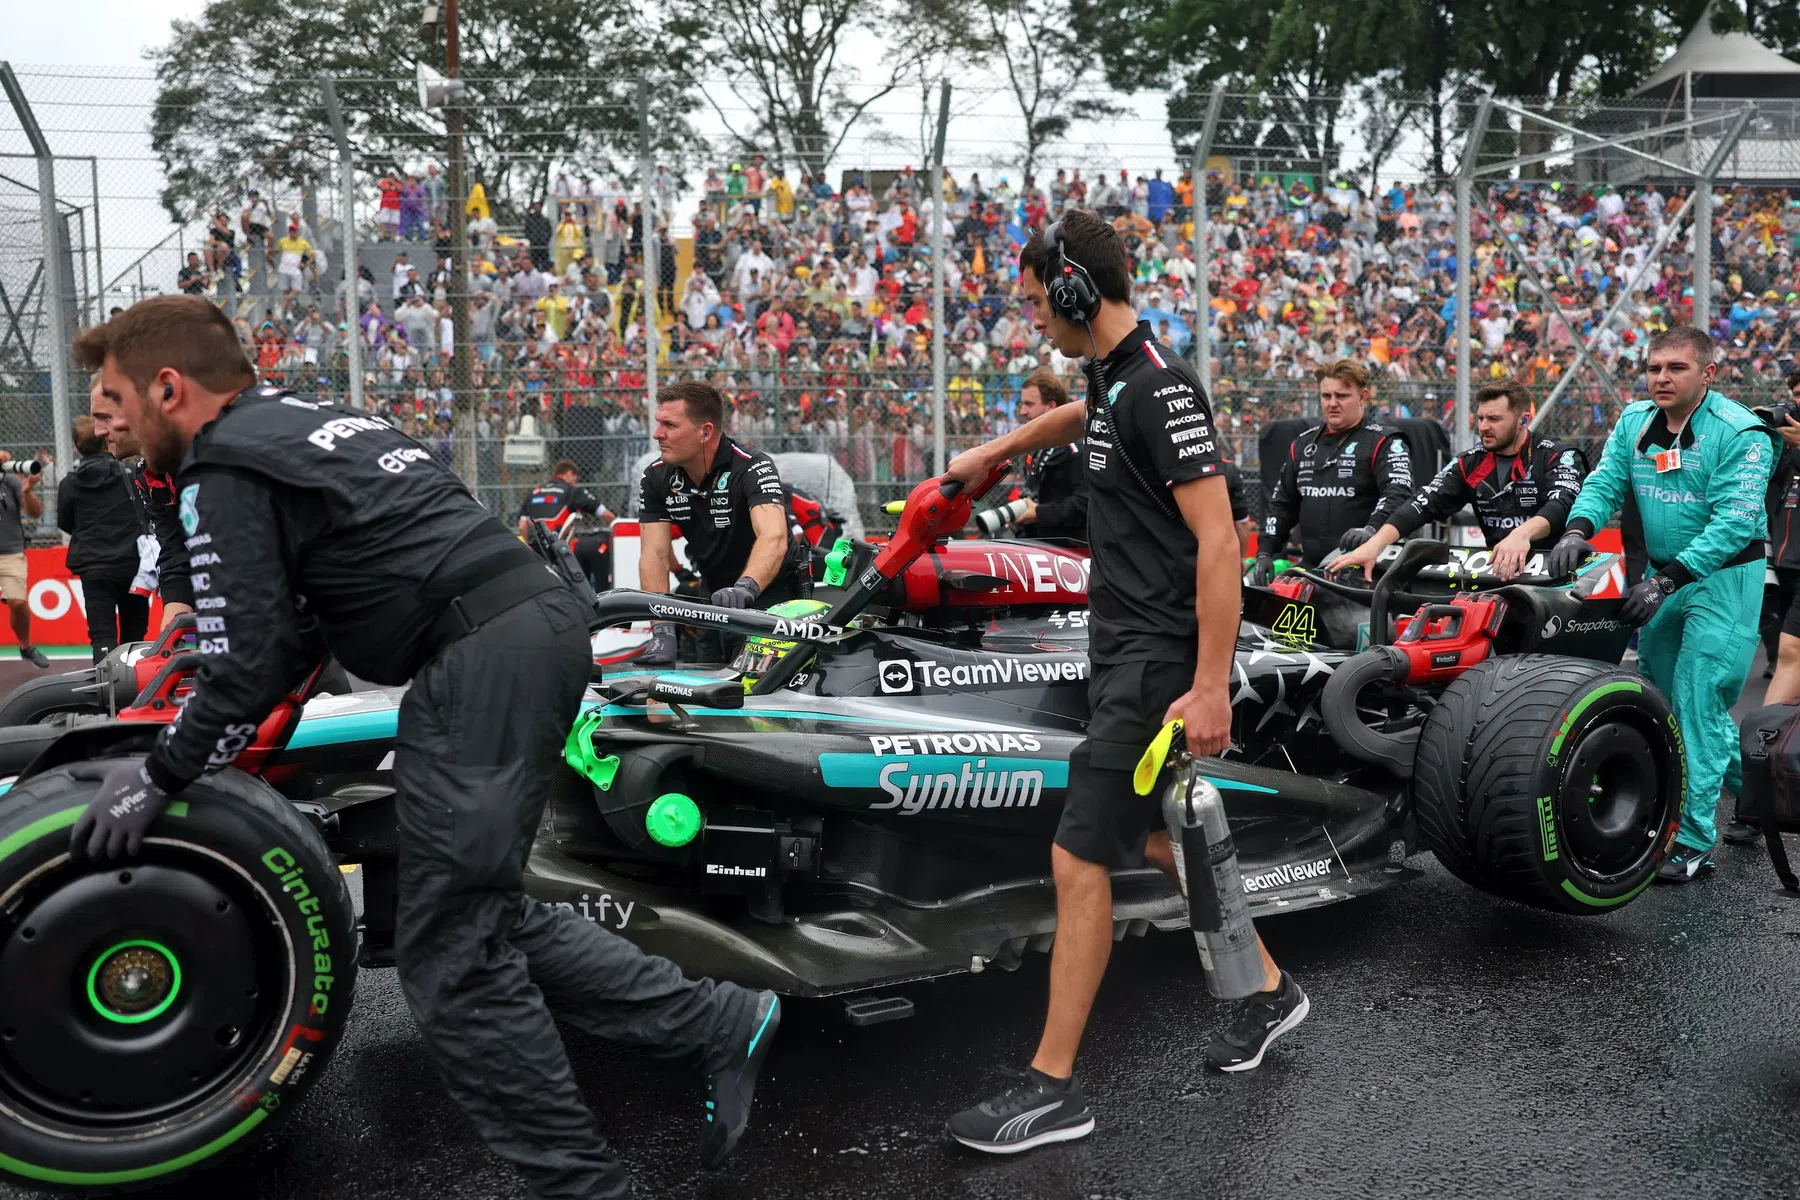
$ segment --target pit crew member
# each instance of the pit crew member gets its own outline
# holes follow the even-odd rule
[[[425,448],[376,418],[258,386],[228,318],[203,299],[181,295],[145,300],[76,339],[75,352],[119,406],[117,429],[137,436],[151,470],[177,470],[179,515],[191,550],[202,661],[178,720],[163,729],[148,757],[106,762],[98,792],[73,829],[72,851],[97,859],[135,853],[171,799],[202,775],[229,765],[263,717],[311,663],[298,629],[295,596],[302,595],[328,646],[351,672],[381,684],[411,684],[400,710],[394,764],[400,840],[396,948],[402,990],[447,1087],[491,1149],[522,1172],[531,1198],[625,1197],[630,1181],[583,1100],[549,1009],[584,1031],[694,1060],[712,1074],[700,1151],[707,1162],[722,1160],[744,1128],[755,1074],[779,1018],[775,994],[683,978],[678,968],[571,911],[525,898],[523,868],[567,730],[577,714],[591,664],[582,602]]]
[[[1795,370],[1786,380],[1790,400],[1770,413],[1783,442],[1782,453],[1769,498],[1771,552],[1780,596],[1787,601],[1774,616],[1779,628],[1774,672],[1763,701],[1764,705],[1783,703],[1800,696],[1800,418],[1800,370]]]
[[[719,391],[706,383],[689,380],[669,385],[658,393],[653,436],[662,455],[646,469],[640,485],[640,587],[646,592],[667,593],[675,570],[671,525],[678,525],[686,542],[688,556],[713,604],[738,608],[770,605],[801,597],[799,558],[792,543],[783,488],[777,468],[769,455],[741,446],[724,433],[724,401]],[[675,656],[675,627],[661,621],[654,626],[652,640],[636,660],[648,664],[673,663]]]
[[[117,401],[103,389],[98,371],[90,382],[90,410],[96,435],[106,437],[109,452],[129,467],[132,494],[143,533],[138,537],[139,571],[133,582],[132,592],[147,596],[154,592],[162,598],[162,628],[166,627],[179,616],[193,612],[193,593],[189,575],[189,555],[178,517],[172,477],[148,470],[133,432],[117,427]]]
[[[1051,853],[1058,908],[1047,1021],[1029,1072],[999,1094],[950,1118],[949,1131],[957,1142],[1001,1154],[1088,1135],[1094,1120],[1073,1072],[1077,1049],[1113,945],[1111,872],[1148,861],[1173,876],[1175,867],[1156,801],[1135,795],[1131,771],[1152,737],[1169,719],[1182,718],[1193,754],[1218,755],[1230,745],[1232,717],[1228,685],[1237,637],[1240,589],[1236,539],[1209,402],[1186,362],[1165,353],[1130,305],[1130,281],[1124,244],[1110,225],[1088,212],[1073,209],[1055,226],[1033,233],[1020,254],[1021,285],[1038,328],[1064,356],[1087,356],[1088,402],[1055,407],[1019,429],[955,457],[946,478],[974,482],[1013,457],[1086,437],[1089,490],[1091,714],[1086,740],[1071,753],[1066,803]],[[1305,1019],[1309,1000],[1263,951],[1266,989],[1245,1001],[1229,1027],[1205,1052],[1206,1063],[1227,1072],[1257,1067],[1270,1041]]]
[[[1352,359],[1338,359],[1316,368],[1323,421],[1295,437],[1269,500],[1251,582],[1264,585],[1273,574],[1273,559],[1285,547],[1290,532],[1297,529],[1303,563],[1315,567],[1332,549],[1350,551],[1365,543],[1411,495],[1413,487],[1408,449],[1397,429],[1368,417],[1369,377],[1366,367]]]
[[[1366,543],[1333,562],[1330,570],[1370,569],[1381,552],[1427,523],[1445,521],[1466,504],[1472,507],[1491,554],[1491,568],[1502,580],[1517,576],[1531,553],[1552,548],[1587,473],[1585,456],[1575,446],[1549,437],[1534,437],[1528,423],[1534,406],[1527,388],[1511,379],[1482,387],[1475,393],[1479,446],[1456,457],[1408,502],[1395,511]]]
[[[1017,519],[1016,524],[1032,526],[1028,536],[1086,541],[1087,532],[1088,491],[1080,441],[1028,453],[1025,458],[1024,480],[1028,498],[1024,512]],[[1068,388],[1054,372],[1047,368],[1035,371],[1021,386],[1016,412],[1023,424],[1069,401]]]
[[[1551,574],[1568,574],[1595,550],[1588,540],[1633,495],[1641,515],[1651,574],[1631,588],[1619,612],[1622,620],[1642,627],[1638,640],[1640,672],[1668,696],[1687,747],[1687,791],[1674,853],[1658,874],[1666,882],[1687,882],[1713,869],[1715,807],[1722,784],[1741,777],[1738,730],[1730,714],[1754,657],[1764,574],[1765,492],[1776,461],[1777,438],[1748,409],[1710,388],[1715,372],[1712,338],[1694,327],[1678,326],[1657,335],[1649,346],[1647,374],[1651,400],[1633,403],[1621,414],[1549,560]]]
[[[613,514],[587,489],[582,487],[579,468],[569,459],[560,459],[554,465],[551,479],[533,488],[523,501],[518,521],[519,531],[522,537],[530,520],[542,520],[554,533],[561,533],[564,527],[579,515],[586,515],[604,523],[613,520]]]

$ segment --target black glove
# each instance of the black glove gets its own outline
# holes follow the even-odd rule
[[[1677,582],[1663,575],[1654,575],[1643,580],[1629,590],[1619,611],[1620,620],[1631,626],[1640,626],[1649,622],[1655,615],[1664,601],[1677,590]]]
[[[1546,563],[1547,572],[1553,578],[1572,575],[1589,556],[1601,553],[1598,549],[1578,532],[1569,532],[1564,534],[1551,550]]]
[[[173,799],[150,781],[142,759],[124,759],[106,763],[83,764],[70,772],[73,778],[97,780],[99,785],[93,799],[73,827],[70,842],[71,854],[95,859],[137,855],[147,832]]]
[[[1365,525],[1353,528],[1345,532],[1340,539],[1338,549],[1344,552],[1349,552],[1358,548],[1375,535],[1376,531],[1374,527]]]
[[[673,623],[665,622],[653,623],[651,638],[637,656],[635,661],[645,665],[672,665],[676,662],[677,640],[676,629]]]
[[[1269,584],[1273,576],[1273,556],[1259,553],[1249,573],[1249,582],[1256,586],[1265,586]]]
[[[736,609],[747,608],[753,604],[760,594],[761,588],[754,578],[746,575],[738,579],[734,585],[715,591],[711,597],[712,604]]]

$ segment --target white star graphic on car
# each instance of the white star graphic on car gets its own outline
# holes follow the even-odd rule
[[[1246,697],[1260,704],[1261,700],[1260,694],[1251,686],[1244,663],[1240,661],[1234,661],[1234,668],[1237,675],[1239,686],[1232,698],[1231,703],[1233,707]]]
[[[1259,732],[1272,717],[1278,714],[1297,715],[1285,699],[1286,683],[1285,675],[1278,671],[1275,676],[1278,687],[1275,703],[1267,709],[1256,727]]]

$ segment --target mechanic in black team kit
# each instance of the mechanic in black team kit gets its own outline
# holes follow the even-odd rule
[[[1273,573],[1273,561],[1297,526],[1302,562],[1315,567],[1331,550],[1355,550],[1412,495],[1413,485],[1408,449],[1398,431],[1365,415],[1370,392],[1367,368],[1352,359],[1338,359],[1316,368],[1323,421],[1294,438],[1269,501],[1250,582],[1266,585]]]
[[[1175,869],[1157,798],[1136,795],[1132,769],[1164,722],[1183,719],[1189,749],[1197,756],[1220,755],[1231,742],[1230,677],[1239,625],[1240,597],[1238,546],[1208,400],[1186,363],[1164,352],[1132,312],[1126,250],[1110,224],[1079,209],[1029,239],[1020,255],[1021,289],[1034,310],[1035,325],[1065,356],[1087,355],[1088,403],[1056,407],[1017,430],[955,457],[944,474],[967,483],[980,480],[1006,459],[1079,439],[1085,425],[1089,489],[1091,710],[1086,739],[1070,755],[1066,800],[1051,855],[1058,900],[1047,1022],[1029,1072],[996,1096],[950,1118],[949,1133],[962,1144],[997,1154],[1085,1136],[1094,1128],[1091,1110],[1072,1074],[1077,1050],[1113,944],[1112,871],[1149,862],[1173,876]],[[1263,952],[1265,990],[1244,1002],[1234,1022],[1205,1052],[1208,1065],[1227,1072],[1255,1068],[1271,1040],[1305,1019],[1308,998]]]
[[[274,704],[320,657],[299,631],[296,598],[348,670],[382,685],[411,683],[400,709],[394,768],[399,828],[397,963],[403,992],[447,1087],[491,1149],[523,1173],[532,1200],[625,1197],[629,1176],[605,1142],[573,1076],[550,1010],[583,1031],[693,1060],[710,1074],[700,1152],[708,1164],[724,1159],[746,1126],[754,1080],[779,1020],[776,995],[696,980],[574,912],[525,898],[523,865],[590,671],[586,607],[578,596],[472,496],[433,453],[374,417],[259,387],[227,317],[197,296],[147,299],[77,338],[74,351],[118,405],[116,431],[135,435],[152,470],[174,471],[196,598],[202,662],[178,719],[162,731],[149,757],[99,763],[100,788],[73,830],[72,852],[97,859],[135,853],[171,799],[202,774],[228,766]]]
[[[1534,436],[1528,425],[1534,405],[1525,385],[1509,380],[1481,387],[1474,396],[1480,446],[1456,457],[1413,498],[1398,508],[1366,543],[1333,562],[1331,571],[1371,567],[1381,552],[1428,522],[1443,522],[1467,504],[1472,506],[1490,552],[1492,570],[1504,580],[1517,575],[1533,550],[1548,551],[1559,537],[1589,469],[1581,450],[1566,442]]]
[[[1025,457],[1024,481],[1030,500],[1016,523],[1027,527],[1027,536],[1085,541],[1087,534],[1088,493],[1085,467],[1079,441],[1032,452]],[[1022,424],[1070,401],[1067,387],[1054,372],[1045,367],[1031,374],[1021,387],[1016,412]]]
[[[735,608],[765,607],[801,597],[799,564],[805,548],[791,543],[786,500],[777,468],[769,455],[743,447],[724,433],[724,402],[720,391],[700,381],[681,381],[658,392],[654,434],[662,456],[643,473],[640,502],[640,586],[645,592],[666,593],[675,567],[671,525],[680,526],[690,561],[699,573],[712,603]],[[636,661],[654,665],[675,661],[675,629],[672,623],[656,623],[651,641]]]

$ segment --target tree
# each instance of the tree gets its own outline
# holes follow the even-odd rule
[[[988,67],[998,66],[1024,126],[1019,158],[1025,176],[1035,175],[1040,157],[1048,147],[1066,135],[1073,121],[1113,117],[1124,111],[1115,101],[1084,91],[1093,81],[1098,63],[1095,45],[1075,32],[1070,0],[980,0],[973,14],[963,10],[955,15],[967,22],[967,47],[975,64]]]
[[[930,11],[933,5],[949,6],[954,0],[780,0],[689,0],[680,17],[690,31],[697,61],[732,64],[735,76],[726,85],[745,111],[729,112],[706,94],[720,120],[743,151],[764,153],[779,162],[793,162],[810,175],[822,174],[853,129],[867,118],[870,108],[902,86],[927,74],[926,64],[944,49],[947,24]],[[865,77],[848,77],[843,60],[844,51],[858,41],[870,41],[878,48],[874,69]]]
[[[164,208],[179,222],[238,193],[246,181],[311,188],[328,177],[336,157],[316,76],[335,76],[353,148],[365,169],[377,172],[436,156],[444,141],[441,119],[421,109],[410,74],[414,58],[437,64],[442,51],[423,43],[412,20],[379,0],[213,0],[195,21],[176,21],[170,43],[150,53],[160,85],[152,121],[152,144],[165,169]],[[639,75],[651,79],[658,143],[668,149],[692,143],[684,118],[694,108],[683,77],[685,64],[631,5],[590,4],[579,0],[461,0],[461,74],[468,82],[466,117],[471,182],[482,182],[497,210],[510,216],[545,193],[553,161],[606,166],[613,155],[635,163],[639,132],[633,89]]]

